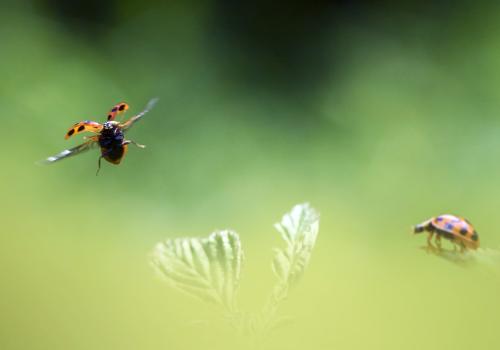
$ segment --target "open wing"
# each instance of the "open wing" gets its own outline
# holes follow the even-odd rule
[[[116,117],[126,112],[129,108],[128,104],[124,102],[121,102],[114,106],[108,114],[107,119],[109,121],[115,120]]]
[[[152,98],[148,103],[144,110],[138,114],[132,117],[128,120],[122,124],[120,126],[123,131],[125,131],[128,129],[139,120],[155,106],[159,99],[157,98]]]
[[[99,123],[92,121],[90,121],[86,120],[75,124],[74,126],[69,129],[65,136],[65,140],[76,134],[87,131],[95,133],[97,133],[101,131],[103,127],[103,125]]]
[[[46,159],[39,162],[39,164],[51,164],[66,158],[80,154],[92,148],[97,145],[97,144],[96,140],[89,140],[84,143],[72,148],[68,149],[65,150],[53,156],[51,156]]]

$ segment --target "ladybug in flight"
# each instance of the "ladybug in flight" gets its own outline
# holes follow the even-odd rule
[[[428,237],[427,241],[430,247],[432,245],[431,240],[435,234],[435,241],[438,247],[441,248],[441,239],[442,237],[452,242],[460,247],[462,252],[466,249],[471,249],[476,250],[479,246],[479,238],[478,234],[470,222],[463,218],[452,215],[444,214],[430,219],[414,227],[414,234],[425,232],[424,231],[428,232]]]
[[[153,108],[158,99],[156,98],[149,101],[145,109],[141,112],[122,123],[115,120],[116,117],[123,114],[129,108],[128,104],[123,102],[116,105],[112,108],[107,117],[107,121],[103,124],[88,120],[77,123],[65,134],[65,140],[76,134],[86,131],[96,133],[95,136],[85,137],[86,141],[78,146],[68,149],[46,159],[41,163],[49,164],[79,154],[96,146],[99,146],[101,150],[101,156],[99,157],[97,175],[100,169],[102,158],[113,164],[119,164],[125,155],[129,144],[133,144],[140,148],[146,147],[131,140],[126,140],[124,134],[127,130]]]

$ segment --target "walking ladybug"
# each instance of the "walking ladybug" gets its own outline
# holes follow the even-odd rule
[[[479,246],[479,238],[478,234],[470,222],[463,218],[448,214],[444,214],[430,219],[414,227],[414,233],[417,234],[426,231],[428,232],[427,243],[432,246],[431,240],[435,234],[434,240],[439,249],[441,247],[441,239],[442,237],[452,242],[460,247],[462,252],[468,249],[476,250]]]
[[[101,159],[103,158],[107,161],[113,164],[119,164],[125,155],[129,144],[133,144],[140,148],[146,147],[131,140],[125,140],[124,133],[154,107],[158,99],[156,98],[149,101],[146,107],[143,111],[124,122],[119,122],[115,120],[116,117],[123,114],[129,108],[128,104],[123,102],[114,106],[108,114],[106,122],[102,124],[97,122],[87,120],[75,124],[65,135],[65,140],[76,134],[87,131],[95,133],[96,135],[85,138],[86,142],[72,148],[63,151],[42,161],[45,164],[50,164],[81,153],[90,149],[95,146],[99,146],[101,150],[101,155],[98,160],[98,166],[97,175],[101,166]]]

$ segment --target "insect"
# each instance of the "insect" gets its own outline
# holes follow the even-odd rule
[[[435,242],[439,249],[441,246],[441,239],[442,237],[452,242],[461,248],[462,253],[466,249],[477,249],[479,246],[479,238],[478,234],[470,222],[463,218],[448,214],[444,214],[430,219],[414,227],[414,234],[425,232],[424,231],[428,232],[428,236],[427,241],[429,246],[432,246],[431,240],[435,234]]]
[[[100,147],[101,154],[98,160],[98,168],[96,174],[97,175],[101,167],[101,159],[103,158],[110,163],[118,165],[122,160],[127,152],[128,144],[133,144],[140,148],[146,147],[131,140],[125,139],[124,134],[138,121],[148,112],[152,109],[158,100],[156,98],[149,101],[146,107],[143,111],[124,122],[120,122],[114,119],[118,116],[123,115],[129,108],[128,104],[123,102],[118,104],[113,107],[107,116],[107,121],[103,124],[93,121],[87,120],[74,124],[65,135],[65,139],[68,139],[74,135],[84,132],[91,132],[97,134],[89,137],[85,137],[85,142],[75,147],[63,151],[42,161],[45,164],[50,164],[82,153],[94,147]]]

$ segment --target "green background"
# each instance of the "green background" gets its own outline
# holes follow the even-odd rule
[[[232,228],[240,234],[245,255],[240,294],[241,308],[255,312],[264,304],[275,280],[270,267],[273,250],[283,244],[272,225],[295,204],[308,201],[321,213],[320,233],[310,266],[280,313],[292,317],[292,322],[272,333],[260,347],[267,349],[494,349],[500,347],[500,281],[497,266],[461,267],[421,251],[425,238],[411,235],[411,226],[443,212],[465,216],[477,227],[484,249],[500,247],[500,179],[500,8],[492,2],[440,2],[429,7],[415,1],[383,2],[375,7],[362,2],[290,2],[287,6],[262,2],[163,2],[143,1],[74,2],[72,7],[61,1],[3,1],[0,7],[0,105],[2,126],[0,188],[0,349],[137,349],[254,348],[250,339],[236,335],[219,317],[215,309],[169,288],[156,277],[147,259],[156,241],[179,236],[206,236],[215,229]],[[151,97],[160,97],[159,105],[126,135],[148,147],[143,150],[132,147],[120,167],[105,163],[96,178],[98,150],[49,166],[37,166],[35,162],[78,143],[79,136],[65,142],[63,136],[71,125],[86,118],[102,122],[111,106],[125,99],[131,106],[127,116],[140,111]]]

